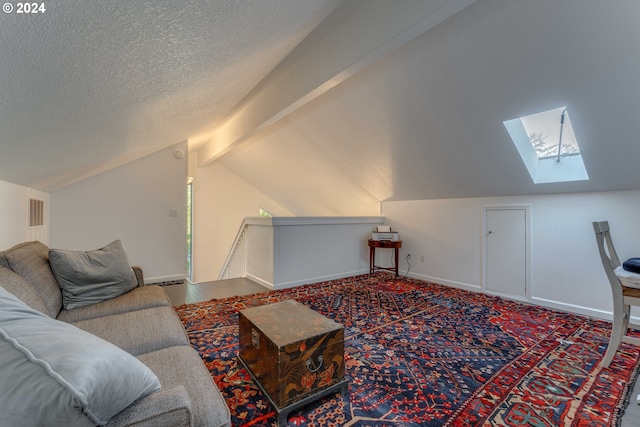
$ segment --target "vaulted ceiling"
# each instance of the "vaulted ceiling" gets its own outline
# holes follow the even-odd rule
[[[47,0],[45,13],[33,14],[3,13],[0,20],[0,87],[2,92],[0,106],[0,179],[45,190],[55,189],[82,178],[163,149],[213,128],[301,41],[337,6],[339,0],[214,0],[126,0]]]
[[[640,122],[637,118],[640,108],[640,3],[635,0],[592,1],[576,0],[458,0],[344,1],[324,0],[87,2],[74,0],[47,3],[47,12],[38,16],[2,15],[0,54],[0,149],[0,179],[48,191],[185,140],[198,155],[199,167],[221,164],[297,214],[313,212],[313,203],[347,203],[347,199],[365,205],[379,201],[640,189]],[[505,128],[503,121],[566,105],[590,180],[534,185]]]

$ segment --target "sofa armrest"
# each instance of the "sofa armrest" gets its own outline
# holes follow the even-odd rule
[[[139,266],[131,266],[132,270],[133,270],[136,277],[138,283],[138,287],[140,287],[145,286],[144,281],[144,277],[142,268]]]
[[[137,401],[115,416],[111,418],[107,424],[108,427],[121,427],[134,425],[137,427],[156,427],[160,426],[175,427],[190,427],[192,418],[191,403],[185,388],[180,385],[158,391]]]

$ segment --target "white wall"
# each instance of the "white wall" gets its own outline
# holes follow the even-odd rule
[[[253,218],[248,221],[247,232],[247,277],[270,289],[279,289],[361,274],[369,272],[369,262],[367,240],[376,226],[383,224],[383,217],[295,217]]]
[[[246,276],[267,287],[272,287],[275,280],[274,271],[274,229],[271,225],[271,220],[265,219],[249,221],[252,222],[247,225],[246,236]]]
[[[382,217],[329,217],[312,219],[306,224],[296,224],[298,219],[282,220],[282,224],[274,226],[274,283],[276,288],[285,288],[306,283],[312,283],[366,273],[369,271],[369,249],[366,241],[371,237],[371,231],[384,222]]]
[[[616,192],[588,193],[538,196],[383,202],[382,209],[386,222],[399,232],[404,245],[401,251],[401,270],[406,270],[405,254],[412,253],[411,276],[446,284],[476,290],[482,290],[482,276],[483,208],[488,206],[527,205],[531,207],[531,302],[556,308],[610,319],[612,307],[610,288],[599,258],[592,223],[597,220],[609,220],[615,245],[621,260],[640,255],[640,227],[638,223],[640,208],[640,191],[621,191]],[[424,255],[424,262],[420,262],[420,255]]]
[[[190,167],[189,175],[194,178],[193,183],[193,282],[202,282],[216,280],[243,221],[245,217],[258,217],[260,207],[275,216],[288,216],[293,215],[290,211],[239,177],[217,162],[203,168],[196,168],[195,156],[191,156],[189,161]]]
[[[33,240],[39,240],[45,244],[49,244],[49,194],[26,187],[0,180],[0,251],[7,249],[16,244]],[[44,201],[44,225],[39,227],[29,227],[29,198],[33,198]]]
[[[179,159],[174,156],[174,150],[187,151],[186,143],[182,143],[56,191],[51,194],[51,247],[73,250],[89,250],[99,248],[117,239],[122,240],[131,263],[143,267],[146,282],[180,279],[185,278],[186,248],[186,207],[187,157]],[[176,216],[171,216],[171,210],[176,211]]]

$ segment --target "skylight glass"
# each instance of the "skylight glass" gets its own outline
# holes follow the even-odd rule
[[[569,113],[566,107],[560,107],[552,110],[545,111],[516,119],[505,121],[504,124],[521,156],[534,183],[544,183],[589,180],[588,175],[585,168],[577,141],[569,117]]]
[[[568,113],[565,107],[542,112],[520,118],[531,143],[539,159],[550,157],[557,157],[558,153],[558,149],[560,146],[560,156],[579,154],[580,152],[571,124]],[[562,127],[562,141],[560,141],[560,131]]]

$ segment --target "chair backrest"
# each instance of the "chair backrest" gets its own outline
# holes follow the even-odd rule
[[[608,222],[609,221],[599,221],[597,222],[593,222],[594,229],[601,258],[603,262],[607,261],[607,263],[611,268],[613,270],[621,265],[613,243]],[[605,242],[606,244],[606,251],[605,248]]]
[[[622,285],[614,272],[615,269],[621,265],[611,237],[608,221],[598,221],[593,223],[597,243],[601,261],[613,292],[614,298],[622,298]]]

